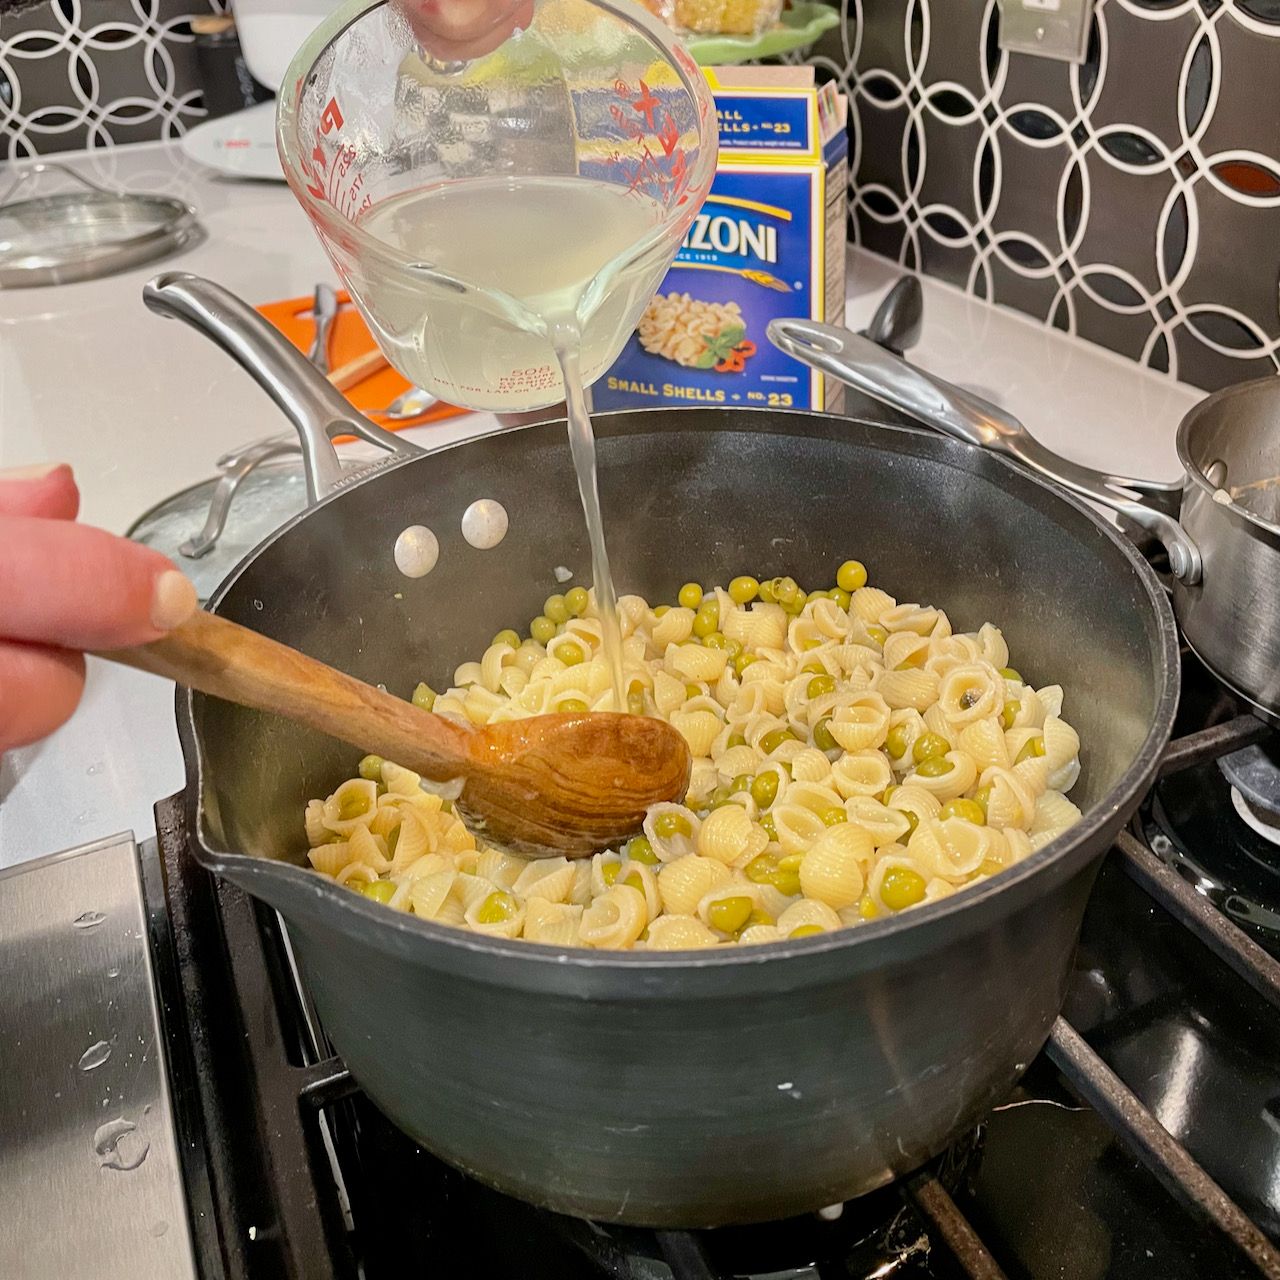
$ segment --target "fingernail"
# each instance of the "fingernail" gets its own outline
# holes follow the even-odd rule
[[[39,480],[49,475],[67,464],[59,462],[49,462],[8,469],[0,469],[0,482],[11,482]]]
[[[168,631],[184,622],[195,610],[198,602],[194,586],[186,576],[177,570],[167,570],[155,580],[150,612],[152,625],[160,630]]]

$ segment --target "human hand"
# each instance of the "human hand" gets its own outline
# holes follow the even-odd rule
[[[80,698],[84,681],[83,652],[128,647],[156,640],[191,615],[198,603],[194,587],[163,555],[101,530],[75,523],[80,497],[69,466],[57,465],[0,472],[0,669],[0,753],[45,737],[70,717]]]
[[[527,27],[532,21],[534,0],[391,0],[393,6],[408,22],[419,42],[436,58],[443,61],[463,61],[481,57],[497,48],[518,28]]]

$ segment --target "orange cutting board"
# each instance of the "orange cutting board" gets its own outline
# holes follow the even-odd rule
[[[394,431],[455,418],[468,411],[443,403],[434,404],[418,417],[389,421],[378,416],[375,411],[386,407],[410,387],[409,382],[390,366],[384,366],[344,392],[351,404],[387,430]],[[336,370],[374,349],[376,344],[365,323],[345,292],[337,292],[339,309],[329,335],[329,369]],[[297,348],[306,354],[314,340],[313,297],[303,297],[262,304],[256,309]]]

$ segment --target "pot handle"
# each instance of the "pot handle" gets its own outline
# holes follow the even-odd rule
[[[420,455],[424,451],[369,421],[297,350],[254,309],[217,283],[186,273],[167,271],[143,286],[144,305],[160,316],[179,319],[206,336],[234,358],[283,411],[297,431],[300,440],[310,506],[361,475]],[[338,435],[353,435],[386,451],[386,456],[355,471],[345,471],[331,441]]]
[[[1178,492],[1178,486],[1164,486],[1098,472],[1054,453],[1032,436],[1017,418],[983,398],[929,374],[868,339],[844,329],[814,321],[788,318],[771,320],[767,333],[773,344],[787,354],[964,443],[1001,453],[1074,493],[1116,511],[1154,535],[1166,548],[1172,573],[1187,586],[1199,582],[1203,569],[1199,550],[1172,515],[1119,491],[1127,488],[1155,499]]]

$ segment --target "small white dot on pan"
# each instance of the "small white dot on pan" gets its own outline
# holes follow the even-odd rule
[[[818,1217],[826,1221],[834,1221],[839,1219],[842,1215],[844,1207],[843,1203],[836,1203],[836,1204],[825,1206],[817,1211]]]
[[[439,544],[435,534],[425,526],[415,525],[404,529],[398,537],[394,549],[394,557],[397,568],[408,578],[419,578],[425,576],[435,567],[439,557]]]
[[[483,550],[494,549],[506,536],[509,524],[507,512],[501,503],[493,499],[480,499],[470,505],[462,515],[461,530],[466,541],[473,547]]]
[[[558,583],[562,584],[571,580],[574,576],[573,571],[562,565],[554,568],[553,575]]]

